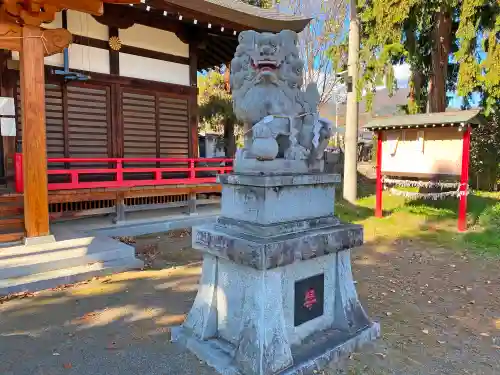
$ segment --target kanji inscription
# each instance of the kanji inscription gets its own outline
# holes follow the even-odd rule
[[[324,309],[324,274],[320,274],[309,278],[300,280],[295,283],[294,321],[294,325],[297,326],[323,315]]]

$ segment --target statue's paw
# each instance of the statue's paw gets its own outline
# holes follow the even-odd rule
[[[310,151],[308,150],[304,147],[300,145],[296,145],[291,147],[285,151],[285,156],[284,154],[285,159],[290,160],[304,160],[308,159],[308,158]]]

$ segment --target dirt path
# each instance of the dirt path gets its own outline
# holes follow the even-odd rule
[[[500,261],[453,253],[449,250],[437,248],[421,243],[410,241],[397,241],[389,245],[367,246],[356,253],[353,262],[358,291],[371,317],[381,322],[383,337],[376,344],[345,362],[343,370],[326,372],[330,374],[344,373],[363,374],[496,374],[500,373]]]
[[[200,255],[190,248],[191,238],[187,231],[180,231],[134,239],[136,246],[145,251],[154,270],[120,274],[63,290],[47,291],[34,297],[0,303],[0,352],[2,356],[0,375],[78,375],[90,373],[97,375],[171,374],[216,375],[213,371],[198,361],[190,354],[169,343],[169,327],[181,323],[194,299],[200,270],[199,265],[183,266],[200,260]],[[324,375],[345,374],[386,374],[417,375],[500,374],[500,260],[464,255],[412,241],[397,241],[366,246],[354,252],[353,265],[358,291],[365,307],[371,317],[381,322],[383,338],[353,356],[323,372]]]

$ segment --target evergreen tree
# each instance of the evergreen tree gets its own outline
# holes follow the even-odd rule
[[[391,65],[398,63],[409,63],[412,72],[408,109],[409,113],[434,112],[445,111],[447,104],[446,91],[456,91],[461,95],[467,97],[474,92],[479,92],[485,95],[488,108],[498,103],[500,96],[499,42],[500,28],[500,3],[496,0],[359,0],[358,5],[362,24],[361,47],[362,75],[361,86],[368,91],[367,100],[370,105],[376,86],[384,79],[390,91],[397,87]]]

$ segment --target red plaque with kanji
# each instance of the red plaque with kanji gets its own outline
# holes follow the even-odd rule
[[[320,274],[309,278],[300,280],[295,283],[294,323],[294,325],[297,326],[323,315],[324,307],[324,274]]]

